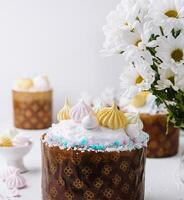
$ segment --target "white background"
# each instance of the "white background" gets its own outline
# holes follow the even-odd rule
[[[119,0],[0,0],[0,121],[6,121],[12,118],[11,88],[15,79],[24,76],[36,75],[42,73],[48,74],[55,91],[55,112],[60,108],[66,96],[71,96],[74,100],[78,98],[81,92],[87,90],[93,94],[97,94],[106,87],[112,86],[119,87],[119,76],[122,66],[121,58],[116,57],[104,58],[99,52],[102,47],[102,43],[104,39],[102,27],[105,23],[105,18],[109,11],[114,9]]]

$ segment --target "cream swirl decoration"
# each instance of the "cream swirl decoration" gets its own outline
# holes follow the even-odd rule
[[[71,108],[68,100],[67,98],[63,107],[59,112],[57,116],[57,118],[59,122],[63,120],[67,120],[70,119],[70,112]]]
[[[143,124],[140,118],[140,114],[138,112],[136,113],[125,113],[126,118],[127,120],[127,124],[134,124],[139,123],[140,125],[140,129],[143,129]]]
[[[82,120],[82,124],[85,129],[89,130],[96,129],[98,127],[98,123],[97,119],[93,114],[89,114],[89,115],[83,118]]]
[[[139,93],[133,98],[132,98],[131,102],[129,103],[135,107],[138,107],[136,108],[144,106],[146,104],[147,98],[149,94],[149,92],[145,91]]]
[[[123,112],[119,110],[116,104],[117,103],[113,103],[112,107],[107,107],[102,109],[97,113],[97,117],[100,125],[104,127],[110,128],[115,130],[116,129],[125,128],[126,126],[126,118]]]
[[[31,144],[30,143],[30,141],[28,137],[23,134],[20,134],[16,136],[15,137],[13,140],[13,145],[16,146],[23,146]]]
[[[8,177],[6,181],[6,183],[9,189],[14,189],[12,188],[21,189],[25,187],[26,187],[26,181],[24,177],[22,176],[21,175],[19,171],[16,172]]]
[[[6,168],[2,169],[1,168],[0,175],[0,179],[4,181],[6,181],[7,178],[12,175],[18,172],[19,171],[21,171],[19,169],[11,166],[7,166]]]
[[[81,122],[83,118],[87,116],[88,115],[93,112],[91,108],[88,106],[87,105],[82,99],[79,103],[72,107],[71,111],[70,112],[70,117],[76,122]]]
[[[126,113],[125,116],[126,114],[127,122],[127,126],[125,130],[127,134],[131,139],[135,139],[138,138],[138,137],[141,132],[143,128],[143,124],[140,118],[140,117],[139,113]]]

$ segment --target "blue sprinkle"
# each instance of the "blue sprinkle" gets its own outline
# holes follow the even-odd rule
[[[98,150],[96,148],[98,147],[96,145],[92,145],[89,147],[95,150]]]
[[[90,148],[94,150],[104,150],[105,148],[105,146],[103,145],[94,145],[96,144],[90,146]]]
[[[67,148],[68,142],[67,141],[63,141],[63,145],[66,149]]]
[[[104,150],[105,148],[105,146],[104,145],[100,145],[98,146],[99,150]]]
[[[113,144],[116,146],[120,146],[120,144],[121,144],[119,140],[116,140],[116,142],[115,140]]]
[[[80,141],[80,145],[85,146],[87,142],[87,139],[86,138],[82,138]]]

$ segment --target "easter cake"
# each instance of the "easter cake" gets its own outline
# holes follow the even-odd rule
[[[86,105],[84,101],[80,101],[79,103],[71,108],[68,101],[58,114],[59,124],[53,124],[46,134],[43,135],[41,140],[42,146],[42,192],[43,200],[101,200],[144,200],[144,195],[145,173],[144,173],[146,157],[146,148],[149,137],[142,129],[143,125],[138,115],[125,113],[119,110],[115,102],[111,107],[104,107],[95,114],[90,107]]]
[[[179,146],[179,129],[174,127],[172,123],[168,123],[167,117],[167,113],[164,107],[165,106],[157,106],[156,101],[156,97],[150,93],[143,91],[145,92],[141,92],[134,97],[132,99],[128,105],[122,108],[123,111],[136,113],[136,112],[140,113],[140,117],[144,125],[143,130],[149,134],[150,138],[148,145],[147,152],[147,156],[151,158],[160,158],[173,156],[177,154]]]
[[[47,77],[43,75],[42,75],[32,78],[21,78],[17,80],[16,81],[12,91],[13,99],[14,120],[14,124],[16,128],[28,129],[32,130],[37,129],[44,129],[50,127],[52,123],[52,89],[50,85],[49,81]]]

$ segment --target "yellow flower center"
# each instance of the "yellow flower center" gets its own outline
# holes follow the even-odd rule
[[[135,82],[136,85],[140,84],[143,80],[144,80],[142,76],[139,75],[136,79]]]
[[[124,25],[127,26],[128,26],[128,22],[125,22]]]
[[[182,49],[175,49],[171,54],[171,58],[174,59],[175,62],[180,62],[183,58],[184,54],[183,56],[183,52]]]
[[[178,18],[178,12],[175,10],[169,10],[165,12],[165,14],[167,17],[174,18]]]
[[[168,80],[170,80],[172,84],[173,83],[174,85],[174,76],[170,76],[169,78],[168,76]]]
[[[138,44],[143,40],[139,39],[135,42],[135,46],[136,46],[140,45]]]

